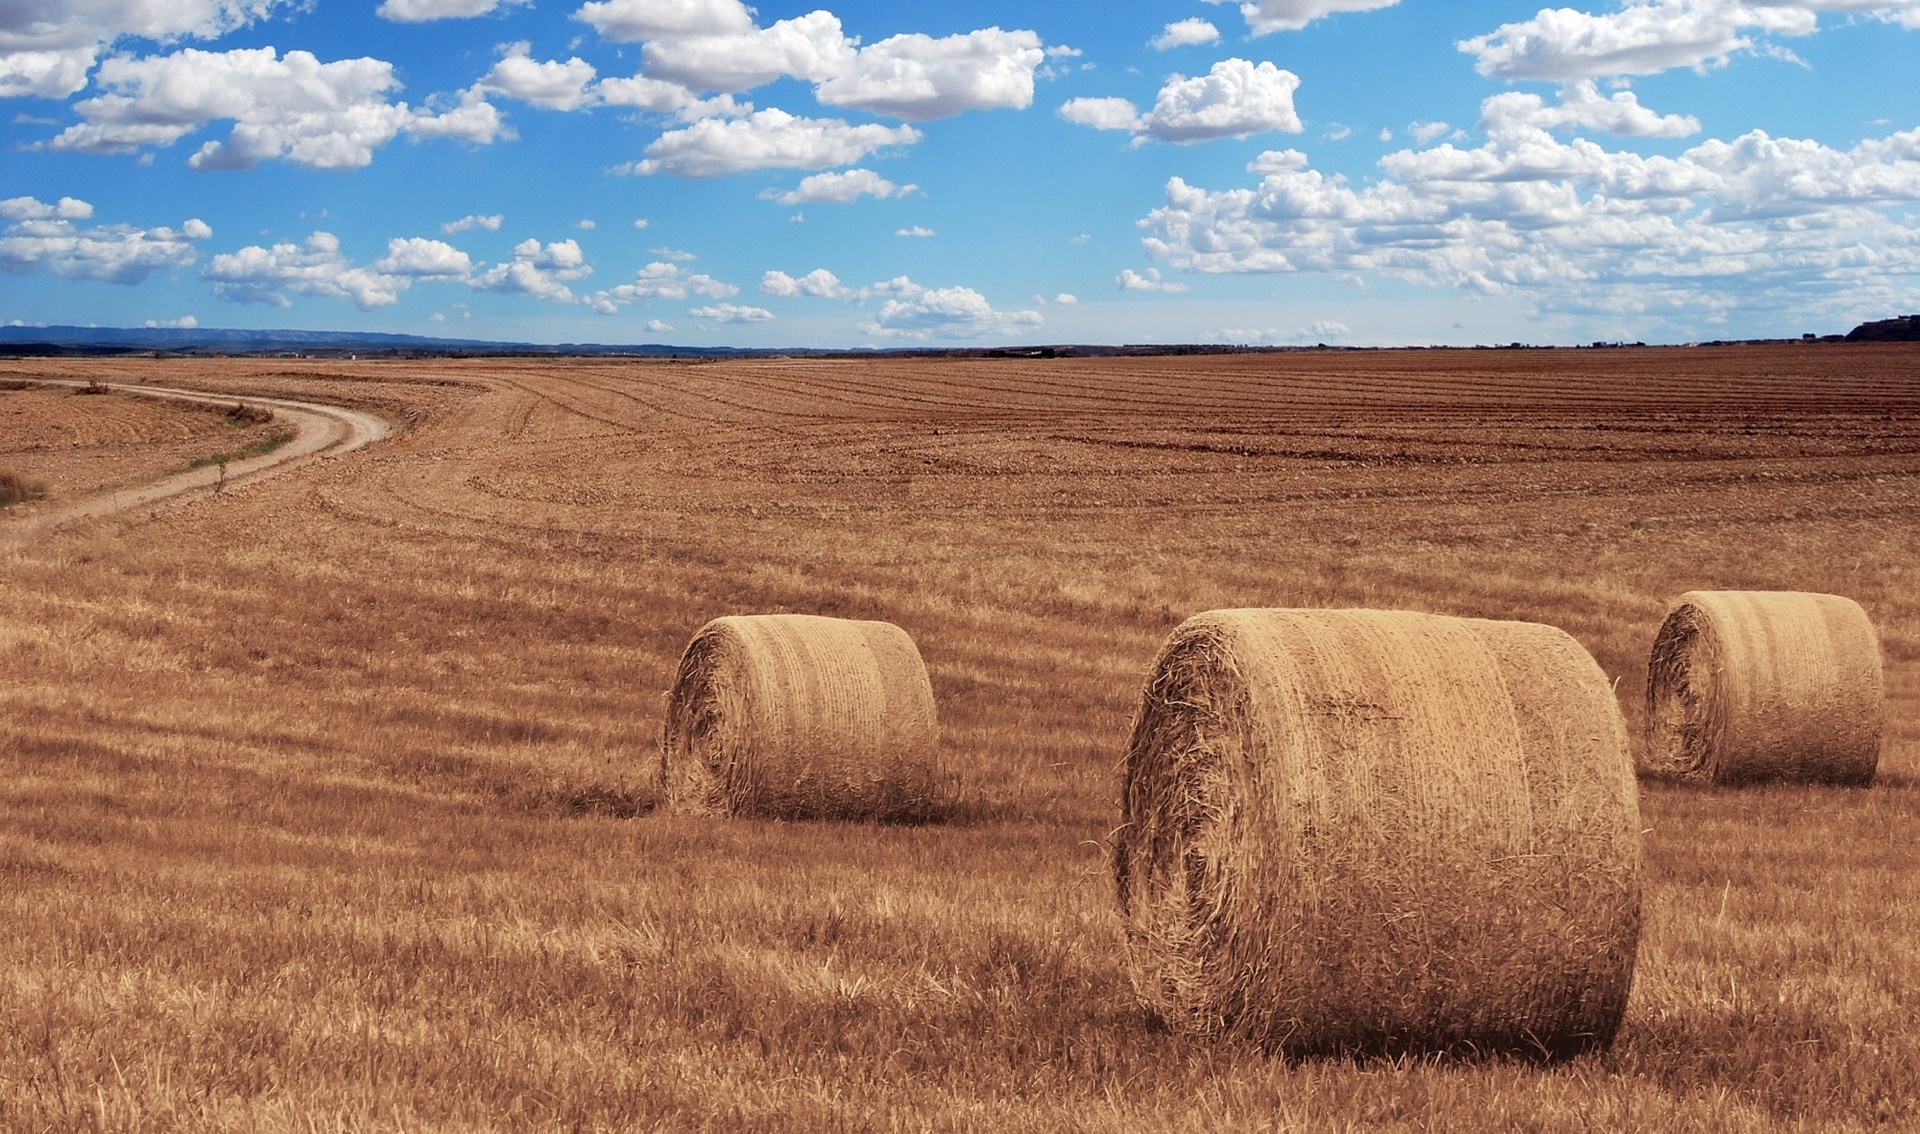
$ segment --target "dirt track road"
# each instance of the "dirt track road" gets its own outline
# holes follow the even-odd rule
[[[387,437],[390,431],[386,422],[373,414],[329,404],[264,397],[247,397],[133,384],[110,384],[111,390],[139,396],[211,404],[230,404],[238,400],[272,409],[277,418],[294,426],[295,439],[269,453],[227,465],[225,470],[211,466],[174,474],[140,486],[97,493],[17,520],[0,521],[0,547],[22,544],[79,521],[102,519],[132,510],[170,502],[193,493],[236,486],[292,471],[315,460],[340,456]],[[86,383],[48,379],[42,384],[78,387]]]

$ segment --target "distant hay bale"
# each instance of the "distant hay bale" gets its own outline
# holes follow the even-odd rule
[[[1236,1038],[1295,1055],[1483,1051],[1562,1057],[1611,1043],[1625,1008],[1638,944],[1641,855],[1636,786],[1623,722],[1609,683],[1582,646],[1553,627],[1387,611],[1223,610],[1196,616],[1174,631],[1154,665],[1129,743],[1114,864],[1134,989],[1171,1026],[1206,1035]]]
[[[1640,766],[1650,773],[1721,783],[1779,780],[1863,785],[1871,782],[1877,769],[1884,712],[1884,687],[1878,637],[1870,619],[1857,603],[1839,596],[1798,592],[1694,591],[1677,599],[1654,641],[1648,668],[1646,740]]]
[[[774,818],[827,818],[911,821],[931,818],[937,807],[937,716],[929,678],[913,640],[891,623],[798,615],[718,617],[700,630],[686,649],[668,700],[661,769],[668,800],[677,810]]]

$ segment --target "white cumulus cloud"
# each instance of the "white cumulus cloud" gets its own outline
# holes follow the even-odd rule
[[[1058,115],[1066,121],[1100,130],[1126,131],[1132,133],[1142,133],[1143,122],[1139,109],[1130,99],[1110,97],[1078,97],[1070,100],[1059,108]]]
[[[59,99],[83,90],[95,62],[115,43],[128,37],[168,43],[191,38],[212,39],[266,18],[281,6],[294,6],[294,0],[8,0],[0,5],[0,97],[36,96]]]
[[[877,311],[858,328],[872,337],[920,340],[943,338],[957,339],[1024,335],[1044,325],[1042,314],[1034,310],[1006,311],[996,310],[982,293],[966,287],[927,288],[903,276],[865,290],[862,294],[887,297]]]
[[[1539,95],[1523,92],[1509,92],[1484,100],[1479,128],[1490,135],[1524,127],[1568,131],[1589,130],[1621,137],[1680,138],[1698,133],[1701,127],[1697,118],[1680,115],[1662,115],[1640,104],[1634,92],[1625,89],[1603,98],[1593,80],[1584,80],[1562,87],[1559,105],[1549,107]]]
[[[165,146],[218,120],[234,122],[227,139],[206,142],[188,162],[197,169],[245,168],[276,157],[324,169],[356,169],[371,163],[373,151],[404,132],[488,142],[497,135],[499,122],[490,105],[468,101],[443,115],[387,100],[399,85],[390,63],[368,57],[324,63],[306,51],[288,51],[283,57],[272,47],[215,53],[192,49],[150,58],[114,57],[101,64],[95,81],[103,93],[73,105],[83,120],[38,148],[93,153],[130,153],[149,147]]]
[[[1237,4],[1251,31],[1257,35],[1286,30],[1299,30],[1315,20],[1340,12],[1367,11],[1395,5],[1399,0],[1249,0]],[[1207,0],[1211,4],[1227,3],[1231,0]]]
[[[848,70],[857,52],[853,42],[844,34],[839,19],[830,12],[819,10],[763,28],[756,27],[730,34],[651,39],[641,49],[645,72],[649,76],[676,82],[695,90],[741,92],[788,76],[818,83]]]
[[[338,237],[323,231],[313,233],[304,244],[280,243],[270,247],[247,246],[234,253],[216,255],[201,272],[217,298],[244,303],[263,303],[277,307],[290,307],[292,295],[347,299],[364,311],[393,304],[414,280],[411,275],[386,273],[372,267],[356,267],[342,254]]]
[[[674,37],[732,35],[751,30],[754,26],[751,10],[737,0],[600,0],[582,5],[573,17],[589,24],[606,38],[626,42]]]
[[[1492,32],[1458,42],[1459,49],[1476,57],[1476,69],[1484,75],[1508,79],[1546,79],[1564,82],[1601,77],[1653,74],[1680,67],[1707,68],[1725,64],[1733,55],[1768,50],[1757,36],[1806,36],[1817,31],[1822,14],[1871,17],[1920,29],[1920,4],[1910,0],[1621,0],[1615,10],[1598,14],[1569,8],[1544,9],[1528,20],[1505,24]]]
[[[1136,143],[1150,139],[1182,144],[1275,131],[1299,133],[1303,128],[1292,101],[1300,80],[1293,72],[1277,68],[1274,64],[1234,58],[1217,62],[1207,75],[1191,78],[1174,74],[1159,91],[1154,107],[1143,115],[1130,101],[1120,98],[1077,98],[1063,105],[1058,113],[1066,120],[1098,129],[1127,131],[1135,135]]]
[[[675,263],[655,261],[640,269],[631,281],[593,294],[584,301],[592,309],[603,314],[613,314],[623,307],[654,300],[684,300],[691,294],[717,299],[728,299],[738,294],[739,288],[704,274],[687,273]]]
[[[482,215],[470,214],[455,221],[444,223],[440,226],[443,235],[451,235],[477,228],[482,228],[488,231],[499,231],[505,218],[499,214]]]
[[[994,27],[940,37],[917,33],[895,35],[865,46],[846,33],[839,18],[823,8],[762,27],[752,21],[752,10],[734,3],[650,3],[646,0],[586,4],[577,15],[614,40],[643,40],[641,78],[668,87],[622,91],[625,99],[664,101],[669,89],[739,93],[786,78],[813,84],[815,99],[824,106],[861,110],[911,121],[938,119],[974,110],[1027,107],[1032,102],[1036,73],[1050,54],[1035,32]]]
[[[747,324],[771,321],[776,317],[772,312],[764,308],[751,306],[740,306],[730,303],[721,303],[690,309],[687,314],[694,318],[720,324]]]
[[[492,14],[501,9],[521,5],[531,4],[533,0],[384,0],[376,11],[380,17],[396,22],[415,23],[447,19],[480,17]]]
[[[1039,37],[1029,30],[1006,31],[995,27],[937,39],[920,33],[894,36],[863,48],[816,87],[816,98],[824,105],[858,109],[912,121],[922,121],[953,116],[967,111],[1027,107],[1033,102],[1035,70],[1047,57]]]
[[[1149,268],[1145,275],[1125,268],[1116,279],[1119,289],[1123,291],[1177,294],[1190,291],[1189,285],[1171,281],[1163,281],[1159,269]]]
[[[446,242],[417,237],[390,239],[387,255],[371,264],[372,270],[380,274],[421,279],[464,280],[471,274],[473,266],[467,254]]]
[[[477,289],[512,295],[520,294],[561,303],[573,303],[576,299],[566,283],[583,279],[593,272],[577,242],[572,239],[542,245],[537,239],[527,239],[512,249],[513,259],[490,267],[470,278],[468,282]]]
[[[486,91],[502,94],[548,110],[571,111],[589,104],[593,98],[589,88],[598,74],[593,66],[576,56],[564,62],[553,61],[541,62],[529,58],[530,44],[522,42],[509,45],[506,53],[479,82]]]
[[[852,294],[830,270],[820,268],[797,278],[778,270],[769,270],[764,273],[760,289],[766,295],[778,297],[806,296],[810,297],[840,299],[849,298]]]
[[[177,229],[169,227],[142,229],[124,225],[79,225],[93,216],[93,206],[70,196],[48,205],[31,196],[0,200],[0,265],[0,271],[19,276],[44,271],[64,278],[93,280],[130,285],[142,282],[155,272],[188,266],[196,260],[195,243],[211,237],[212,229],[198,219],[188,220]]]
[[[632,169],[643,175],[669,173],[689,177],[715,177],[755,170],[779,168],[816,169],[853,163],[880,149],[913,144],[921,139],[921,132],[910,126],[888,127],[873,123],[855,125],[842,120],[801,118],[771,107],[740,119],[704,120],[662,135],[645,149],[645,158]]]
[[[1166,25],[1162,33],[1150,41],[1150,46],[1162,51],[1184,46],[1202,45],[1217,42],[1221,37],[1217,27],[1208,21],[1200,18],[1190,18]]]
[[[1542,311],[1629,311],[1682,328],[1736,309],[1757,312],[1851,310],[1870,299],[1894,309],[1920,296],[1920,237],[1908,218],[1920,198],[1920,129],[1862,143],[1847,151],[1754,131],[1731,140],[1708,140],[1674,158],[1608,150],[1587,139],[1560,140],[1524,116],[1492,115],[1499,128],[1480,147],[1398,151],[1381,160],[1382,179],[1359,187],[1319,172],[1291,151],[1254,164],[1261,181],[1255,187],[1208,191],[1176,177],[1167,183],[1165,204],[1142,221],[1148,255],[1175,268],[1201,272],[1321,272],[1339,276],[1376,274],[1424,285],[1521,296]]]
[[[915,185],[900,186],[869,169],[854,169],[845,171],[816,174],[803,179],[795,189],[783,192],[774,188],[761,193],[762,198],[774,200],[787,205],[806,203],[851,203],[866,195],[881,199],[912,194],[919,188]]]

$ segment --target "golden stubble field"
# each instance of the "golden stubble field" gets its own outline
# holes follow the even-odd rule
[[[262,483],[0,549],[0,1127],[8,1130],[949,1129],[1847,1130],[1920,1127],[1920,348],[1821,346],[1578,351],[1415,351],[1051,361],[0,361],[0,463],[78,493],[224,450],[233,436],[218,415],[137,400],[5,388],[39,378],[93,378],[335,402],[380,412],[398,433],[369,449]],[[1509,1061],[1287,1061],[1168,1034],[1137,1008],[1122,965],[1107,842],[1118,819],[1118,763],[1148,663],[1186,615],[1231,606],[1369,606],[1548,622],[1573,634],[1612,676],[1637,734],[1647,652],[1670,598],[1694,588],[1815,589],[1857,598],[1881,628],[1889,698],[1881,777],[1872,789],[1642,787],[1646,918],[1629,1014],[1613,1050],[1558,1066]],[[691,634],[713,616],[767,610],[888,619],[917,640],[938,695],[955,804],[947,821],[917,828],[699,820],[653,813],[649,775],[674,664]]]

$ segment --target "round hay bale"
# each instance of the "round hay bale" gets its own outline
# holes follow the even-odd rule
[[[907,821],[930,818],[937,807],[937,716],[928,674],[912,639],[895,624],[801,615],[754,615],[717,618],[701,629],[686,649],[668,700],[660,770],[670,804],[683,811],[779,818],[832,818]]]
[[[1561,1057],[1610,1043],[1625,1009],[1638,944],[1641,857],[1636,785],[1623,721],[1609,683],[1588,653],[1564,632],[1544,626],[1387,611],[1222,610],[1196,616],[1174,631],[1155,662],[1130,739],[1114,865],[1134,987],[1144,1002],[1174,1027],[1301,1055],[1483,1051]]]
[[[1857,603],[1839,596],[1800,592],[1693,591],[1676,600],[1653,643],[1648,669],[1646,734],[1640,766],[1649,773],[1719,783],[1777,780],[1865,785],[1877,771],[1884,714],[1884,687],[1878,638],[1871,620]]]

